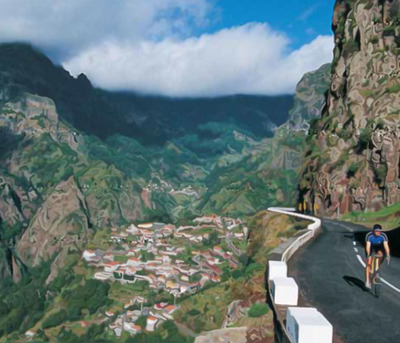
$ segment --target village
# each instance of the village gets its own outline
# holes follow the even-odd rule
[[[176,299],[188,295],[194,294],[209,284],[221,282],[224,267],[232,270],[238,267],[238,258],[243,252],[239,247],[247,240],[248,230],[241,220],[212,215],[194,219],[192,225],[176,227],[170,224],[156,223],[132,224],[127,227],[119,228],[113,228],[109,237],[109,248],[105,250],[98,249],[84,250],[82,256],[83,260],[90,266],[95,268],[94,278],[101,281],[116,282],[129,285],[138,282],[146,282],[148,288],[158,291],[166,291],[174,301],[157,303],[151,307],[147,306],[147,299],[139,294],[124,305],[123,313],[116,314],[111,311],[106,311],[104,319],[109,321],[109,327],[119,337],[125,330],[132,335],[142,331],[143,326],[137,325],[138,318],[146,317],[145,330],[149,332],[155,331],[165,320],[174,320],[172,315],[179,307],[176,303]]]
[[[157,192],[155,191],[163,192],[167,192],[172,195],[179,195],[177,194],[185,195],[191,197],[199,198],[200,196],[197,190],[191,185],[186,186],[181,189],[174,189],[172,185],[164,180],[160,180],[160,184],[155,183],[151,183],[144,187],[143,191],[147,193],[150,192]]]

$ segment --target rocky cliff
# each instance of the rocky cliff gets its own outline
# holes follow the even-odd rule
[[[362,0],[352,1],[336,0],[332,26],[335,36],[335,45],[331,84],[322,118],[312,125],[308,139],[308,147],[302,169],[300,183],[300,202],[304,201],[309,208],[319,208],[321,212],[328,216],[336,216],[352,211],[374,211],[400,201],[400,183],[399,166],[400,146],[399,142],[400,126],[400,84],[399,80],[400,70],[400,6],[399,1],[386,0]]]
[[[92,157],[91,144],[101,150],[101,143],[77,131],[60,119],[56,106],[51,99],[25,93],[6,103],[0,109],[0,237],[0,277],[13,276],[16,281],[27,266],[31,267],[58,256],[65,256],[68,252],[79,249],[88,238],[92,227],[98,228],[107,225],[117,225],[122,222],[136,219],[144,214],[145,205],[140,201],[139,185],[131,179],[127,179],[121,171],[114,167],[109,167],[103,160]],[[62,268],[62,261],[57,262],[52,271],[56,274],[58,268]],[[105,146],[103,152],[108,153]]]
[[[326,100],[326,96],[330,86],[331,78],[331,64],[328,63],[322,66],[317,70],[306,73],[297,85],[296,89],[294,105],[289,114],[289,119],[286,124],[290,131],[308,131],[311,121],[320,117]]]

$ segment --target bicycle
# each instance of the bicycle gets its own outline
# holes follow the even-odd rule
[[[376,281],[378,280],[376,279],[380,279],[380,273],[379,275],[381,260],[385,257],[378,255],[375,251],[372,255],[372,260],[370,272],[371,290],[371,292],[376,296],[374,297],[379,298],[381,291],[381,283]]]

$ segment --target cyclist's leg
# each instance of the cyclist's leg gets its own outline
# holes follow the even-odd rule
[[[371,255],[367,257],[366,264],[365,273],[366,271],[365,279],[366,285],[370,284],[370,274],[372,262],[372,255]]]
[[[383,263],[384,259],[384,254],[383,250],[379,250],[378,249],[377,254],[379,261],[379,266]]]
[[[377,250],[372,253],[372,260],[371,267],[373,271],[371,276],[371,282],[372,284],[376,283],[376,279],[378,275],[380,266],[383,261],[384,254],[383,253],[381,250]]]

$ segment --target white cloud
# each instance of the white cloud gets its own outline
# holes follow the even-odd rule
[[[105,88],[132,90],[144,93],[153,93],[174,96],[211,96],[241,93],[246,94],[273,94],[292,93],[297,82],[305,72],[315,69],[332,58],[333,39],[329,37],[320,37],[296,51],[289,51],[290,41],[283,33],[272,30],[267,24],[255,23],[223,30],[198,37],[193,32],[206,26],[218,15],[214,0],[0,0],[0,42],[13,41],[27,41],[58,57],[66,68],[76,74],[84,71],[97,86]]]
[[[321,4],[316,4],[306,9],[298,18],[298,20],[303,21],[307,21],[311,15],[313,15],[316,10],[317,10],[320,5]]]
[[[321,65],[332,60],[333,38],[329,36],[319,36],[312,42],[295,51],[289,52],[290,41],[284,34],[274,31],[266,24],[253,23],[194,38],[181,39],[171,38],[158,41],[145,40],[135,43],[130,43],[111,40],[85,50],[76,56],[62,63],[66,68],[76,74],[84,71],[96,85],[116,90],[121,89],[172,96],[211,96],[237,94],[274,94],[293,93],[297,83],[306,72],[316,69]]]
[[[201,26],[207,24],[207,15],[211,11],[212,7],[208,0],[67,0],[0,0],[0,42],[15,41],[27,41],[45,48],[57,48],[71,54],[85,47],[100,44],[106,39],[117,39],[122,42],[136,42],[143,39],[159,39],[175,35],[184,36],[190,34],[192,26]]]

